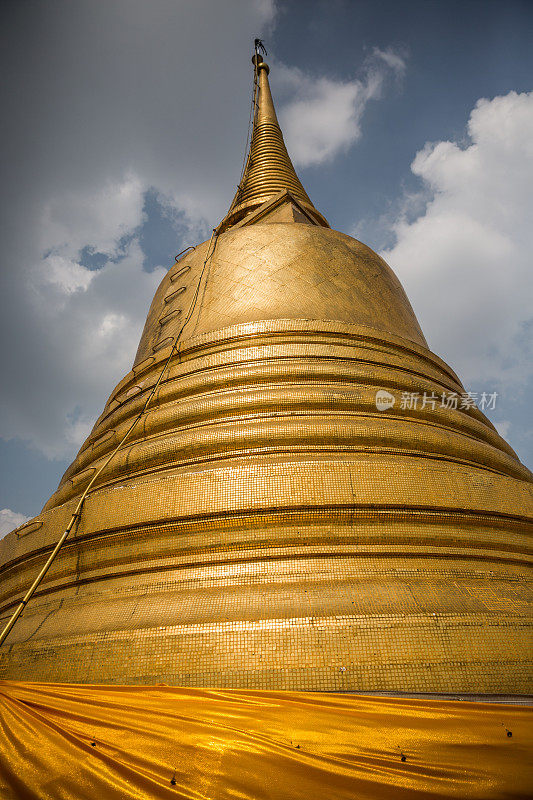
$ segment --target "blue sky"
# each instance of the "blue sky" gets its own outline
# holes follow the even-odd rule
[[[533,167],[533,47],[533,3],[508,0],[282,1],[256,0],[136,1],[42,0],[3,4],[3,106],[7,122],[3,135],[2,268],[3,383],[0,402],[0,533],[38,513],[78,449],[113,388],[130,367],[153,291],[178,251],[205,238],[227,210],[242,164],[251,90],[250,49],[256,34],[266,39],[274,95],[287,145],[308,193],[333,227],[358,237],[384,255],[405,286],[432,350],[449,362],[470,391],[498,391],[497,407],[489,415],[526,464],[533,466],[529,400],[533,388],[528,354],[531,326],[530,270]]]

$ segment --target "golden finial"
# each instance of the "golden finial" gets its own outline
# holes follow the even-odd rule
[[[260,40],[255,41],[255,51],[252,61],[254,68],[254,98],[256,98],[251,141],[248,157],[240,183],[227,215],[219,227],[220,232],[235,224],[275,195],[287,191],[309,212],[319,225],[327,226],[327,222],[315,208],[300,181],[288,154],[276,114],[268,80],[269,67],[258,50],[262,49]]]

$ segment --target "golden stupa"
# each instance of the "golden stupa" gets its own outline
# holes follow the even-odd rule
[[[457,402],[465,392],[453,370],[430,351],[402,287],[387,263],[361,242],[331,229],[305,193],[287,154],[268,85],[268,66],[255,56],[256,112],[248,161],[229,213],[211,238],[177,260],[155,293],[132,370],[114,389],[99,420],[41,514],[6,537],[0,544],[1,583],[0,616],[5,624],[65,528],[83,492],[140,413],[155,385],[154,398],[124,443],[95,481],[67,540],[0,651],[0,678],[29,681],[241,687],[268,689],[426,693],[531,694],[531,620],[527,612],[532,476],[479,409]],[[400,398],[416,396],[421,402],[400,403]]]

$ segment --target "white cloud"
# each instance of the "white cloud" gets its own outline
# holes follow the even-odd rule
[[[49,458],[59,458],[67,456],[77,449],[89,432],[95,419],[114,385],[131,367],[149,304],[165,270],[159,267],[150,273],[143,270],[143,254],[137,240],[133,239],[122,257],[91,273],[91,281],[80,291],[71,292],[69,283],[54,284],[55,296],[51,297],[49,288],[44,284],[33,293],[33,321],[40,333],[39,351],[45,350],[47,355],[43,368],[32,359],[33,371],[19,378],[18,393],[19,402],[8,407],[4,414],[2,433],[5,437],[16,435],[29,441]],[[74,264],[72,273],[85,269]],[[44,269],[49,258],[42,263]]]
[[[0,538],[4,536],[27,521],[30,518],[20,513],[15,512],[8,508],[0,509]]]
[[[276,67],[276,81],[292,94],[293,98],[280,111],[280,121],[291,157],[295,165],[304,167],[328,162],[355,143],[361,136],[361,119],[368,101],[372,99],[379,99],[386,79],[391,76],[401,77],[405,69],[405,62],[401,55],[391,50],[382,51],[375,48],[373,56],[366,64],[364,78],[347,81],[338,81],[325,77],[315,77],[297,68],[280,65]]]
[[[147,188],[138,176],[130,173],[127,177],[115,182],[109,181],[94,189],[81,186],[74,190],[67,191],[47,200],[43,213],[43,219],[41,225],[41,246],[43,251],[59,252],[75,257],[82,248],[87,247],[110,256],[116,255],[118,245],[122,237],[131,233],[141,222],[143,206],[143,195]]]
[[[423,204],[423,209],[413,221],[401,213],[393,225],[397,243],[382,254],[402,280],[432,349],[447,360],[470,386],[484,382],[487,388],[506,385],[507,391],[520,391],[530,374],[527,327],[531,322],[531,253],[533,249],[533,138],[533,94],[511,92],[505,96],[479,100],[472,112],[468,124],[469,143],[463,145],[449,141],[427,144],[415,157],[411,169],[423,182],[422,191],[430,194]]]
[[[57,288],[59,292],[64,295],[68,295],[78,291],[86,291],[88,287],[95,275],[95,273],[76,262],[61,256],[53,255],[49,255],[43,259],[36,271],[35,279],[38,285],[42,286],[49,284]]]

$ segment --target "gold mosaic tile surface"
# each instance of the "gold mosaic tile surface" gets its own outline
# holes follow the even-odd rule
[[[430,407],[376,409],[375,392],[461,393],[465,391],[454,372],[428,349],[407,299],[391,270],[365,246],[339,233],[313,225],[274,223],[234,229],[221,236],[194,314],[149,411],[88,496],[79,524],[0,652],[0,678],[65,682],[157,683],[291,689],[430,692],[531,693],[531,475],[478,409]],[[0,542],[0,616],[5,620],[60,535],[91,476],[118,443],[154,385],[185,313],[206,253],[202,245],[172,268],[154,297],[133,370],[117,386],[85,444],[40,516]]]

